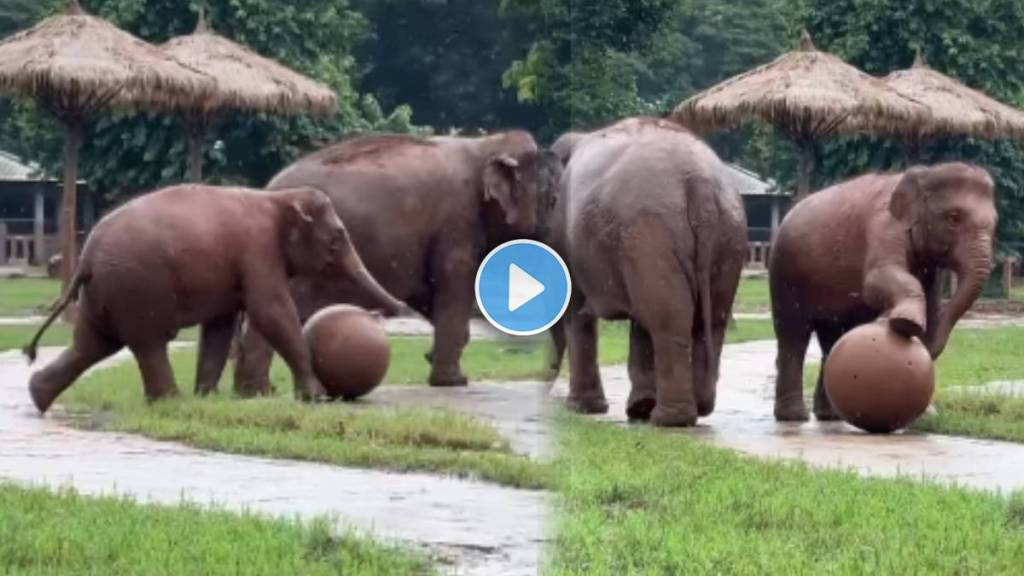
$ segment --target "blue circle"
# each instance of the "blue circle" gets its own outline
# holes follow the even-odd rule
[[[498,329],[508,334],[526,336],[538,334],[548,329],[560,319],[568,307],[571,289],[571,281],[567,266],[558,254],[545,244],[531,240],[514,240],[495,248],[483,261],[477,272],[475,287],[478,306],[487,320]]]

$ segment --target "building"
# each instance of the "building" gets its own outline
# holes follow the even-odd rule
[[[57,232],[61,185],[59,181],[43,174],[37,165],[25,162],[11,154],[0,151],[0,266],[43,265],[58,248]],[[80,230],[93,221],[93,212],[89,194],[80,186]]]
[[[747,265],[751,267],[762,267],[766,265],[772,238],[791,202],[791,197],[780,192],[776,183],[771,180],[765,180],[755,173],[734,164],[727,164],[727,176],[729,183],[741,194],[747,219],[748,231],[748,252]]]

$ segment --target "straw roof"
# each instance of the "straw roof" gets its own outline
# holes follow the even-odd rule
[[[194,68],[202,71],[216,79],[216,90],[212,97],[204,101],[200,107],[193,107],[206,113],[221,109],[249,109],[277,114],[316,113],[328,114],[337,109],[337,97],[332,89],[212,32],[207,27],[203,14],[193,34],[172,39],[162,47],[166,53]]]
[[[212,79],[184,66],[155,47],[119,29],[103,19],[86,14],[75,0],[69,0],[68,12],[45,19],[32,28],[15,34],[0,42],[0,91],[19,93],[36,99],[57,115],[80,115],[108,105],[122,107],[145,108],[168,108],[189,100],[202,99],[213,87]]]
[[[900,93],[921,103],[931,110],[932,120],[926,124],[903,134],[920,137],[958,134],[984,138],[1015,137],[1024,137],[1024,111],[999,102],[980,91],[970,88],[959,81],[929,68],[918,50],[914,65],[908,69],[891,73],[882,79],[886,84]]]
[[[878,79],[864,73],[834,56],[815,49],[808,33],[803,31],[799,49],[785,54],[771,62],[734,77],[690,98],[678,106],[672,114],[673,119],[700,130],[730,127],[753,120],[766,120],[796,139],[814,139],[836,132],[864,132],[887,133],[903,127],[920,125],[929,118],[927,108],[901,95]]]

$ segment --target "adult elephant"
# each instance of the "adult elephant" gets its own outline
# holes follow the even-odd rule
[[[589,134],[570,133],[551,148],[567,162],[550,242],[566,259],[573,275],[573,295],[566,320],[571,367],[568,405],[575,410],[594,414],[608,411],[598,368],[596,319],[630,319],[629,375],[632,387],[626,410],[631,419],[649,419],[658,426],[690,426],[714,410],[719,360],[726,327],[744,261],[746,245],[745,217],[739,194],[723,183],[724,166],[711,149],[695,136],[672,121],[634,117]]]
[[[31,378],[29,388],[34,403],[41,413],[87,369],[127,345],[140,365],[146,397],[152,401],[177,391],[166,347],[180,328],[201,324],[196,391],[201,394],[214,388],[226,362],[238,312],[245,310],[254,325],[267,333],[292,370],[297,394],[311,400],[324,394],[314,374],[288,287],[288,276],[305,275],[339,278],[351,283],[371,305],[392,316],[408,308],[382,289],[366,269],[325,194],[307,187],[273,192],[194,185],[172,187],[136,198],[104,217],[89,235],[70,289],[24,351],[34,360],[38,339],[74,296],[80,298],[72,346]]]
[[[539,212],[547,205],[537,200],[556,188],[561,169],[557,159],[539,149],[531,135],[521,130],[474,138],[454,137],[421,138],[407,135],[380,135],[354,138],[329,147],[297,161],[272,179],[268,189],[310,185],[326,191],[373,276],[389,291],[429,319],[435,328],[429,383],[433,386],[461,386],[468,383],[460,368],[461,353],[469,338],[468,323],[473,309],[475,272],[487,250],[508,239],[536,235]],[[257,330],[246,330],[240,342],[235,377],[236,391],[244,397],[268,392],[271,351]],[[291,287],[303,320],[335,299],[362,303],[348,283],[299,279]]]
[[[865,175],[818,192],[795,206],[779,228],[770,259],[770,290],[778,345],[775,417],[782,421],[803,421],[808,419],[802,388],[804,358],[811,334],[815,333],[825,357],[845,331],[884,316],[892,329],[907,336],[921,337],[935,359],[941,354],[956,323],[979,296],[992,268],[992,244],[997,218],[992,177],[983,169],[962,163],[949,163],[926,167],[914,167],[902,173]],[[813,412],[819,420],[837,419],[819,373],[813,404]],[[957,290],[947,305],[941,306],[941,273],[943,269],[952,270],[958,278]]]

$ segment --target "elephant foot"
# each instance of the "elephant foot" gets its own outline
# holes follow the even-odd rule
[[[47,388],[40,384],[37,379],[37,375],[33,375],[29,384],[29,393],[34,405],[41,414],[45,414],[51,406],[55,400],[57,395]]]
[[[306,381],[304,385],[296,385],[296,395],[298,399],[304,402],[320,402],[328,398],[327,390],[317,378],[311,378]]]
[[[656,408],[656,402],[654,398],[641,398],[636,400],[632,400],[627,404],[626,413],[630,421],[646,421],[650,419],[652,411]]]
[[[698,416],[696,409],[692,406],[674,409],[666,409],[659,405],[655,407],[650,416],[650,420],[653,425],[660,427],[691,427],[696,425]]]
[[[776,421],[783,422],[805,422],[809,420],[809,415],[807,409],[802,400],[797,404],[783,405],[775,404],[774,414]]]
[[[236,378],[234,388],[236,395],[242,398],[253,398],[263,396],[269,396],[274,393],[274,389],[269,378],[265,377],[242,379]]]
[[[454,374],[431,374],[429,381],[429,386],[441,388],[464,387],[468,386],[468,379],[463,373],[456,373]]]
[[[715,410],[715,399],[713,395],[711,398],[702,398],[698,397],[697,402],[697,408],[698,416],[703,417],[709,416]]]
[[[925,326],[926,322],[921,305],[913,302],[905,302],[898,305],[891,310],[889,317],[889,325],[892,330],[908,338],[915,337],[922,337],[925,331]]]
[[[835,410],[830,401],[826,403],[816,402],[813,408],[814,417],[819,421],[835,421],[843,419]]]
[[[584,396],[574,396],[570,394],[566,399],[566,407],[571,411],[582,414],[604,414],[608,412],[609,407],[608,403],[603,394],[599,394]]]
[[[168,389],[148,394],[146,396],[146,400],[148,404],[172,398],[175,398],[179,396],[179,392],[176,386]]]

